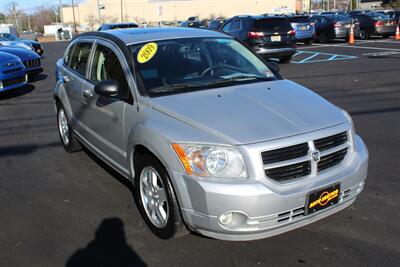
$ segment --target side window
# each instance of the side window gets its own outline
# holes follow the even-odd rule
[[[74,49],[75,45],[73,45],[69,47],[68,51],[66,51],[66,53],[64,55],[64,64],[68,66],[69,64],[69,63],[71,56],[72,52]]]
[[[68,66],[74,70],[78,73],[84,76],[85,74],[86,68],[91,50],[92,44],[93,43],[80,43],[75,46],[75,47],[69,59]]]
[[[230,30],[231,31],[236,31],[241,29],[241,20],[235,20],[231,22],[233,23],[232,24]]]
[[[90,76],[90,80],[96,84],[101,81],[110,80],[114,80],[119,83],[120,93],[122,92],[129,93],[129,87],[125,75],[124,71],[116,54],[109,48],[105,46],[98,44],[93,59],[92,68]]]
[[[226,24],[225,25],[222,29],[223,32],[229,32],[229,29],[232,23],[233,22],[229,22]]]

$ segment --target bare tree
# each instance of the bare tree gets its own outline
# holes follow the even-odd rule
[[[98,24],[99,24],[99,22],[95,15],[90,14],[85,20],[88,26],[90,31],[94,31],[94,26]]]

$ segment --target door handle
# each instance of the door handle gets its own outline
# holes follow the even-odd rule
[[[89,90],[84,90],[83,93],[83,97],[88,99],[89,98],[93,97],[94,94]]]
[[[67,76],[63,76],[62,79],[64,83],[68,83],[70,80],[71,79]]]

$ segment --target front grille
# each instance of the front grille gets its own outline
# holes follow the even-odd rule
[[[265,174],[270,178],[277,181],[285,181],[296,178],[306,176],[311,174],[311,165],[310,161],[304,161],[306,162],[302,162],[284,166],[282,167],[274,168],[265,170]]]
[[[23,61],[23,63],[27,69],[28,68],[40,67],[41,65],[40,59],[30,59],[32,60],[27,60]]]
[[[348,141],[347,134],[346,132],[343,132],[338,134],[324,138],[320,139],[314,141],[315,148],[319,150],[319,151],[323,151],[340,145],[343,144]]]
[[[13,69],[9,70],[6,70],[1,73],[8,74],[20,71],[22,68],[20,67],[18,68]]]
[[[307,142],[302,144],[296,145],[269,151],[262,152],[262,159],[264,164],[268,164],[296,158],[304,156],[306,156],[308,152],[308,146]]]
[[[261,155],[264,167],[265,175],[271,179],[280,182],[284,182],[311,175],[316,175],[321,171],[331,168],[341,163],[344,159],[348,151],[349,145],[347,132],[342,132],[337,134],[291,146],[268,151],[263,151]],[[312,144],[315,148],[315,152],[320,151],[320,158],[313,158],[314,151]]]
[[[321,157],[320,161],[318,163],[318,171],[322,171],[324,170],[332,167],[339,164],[343,160],[346,155],[348,148],[344,148],[336,152]]]
[[[4,80],[2,81],[3,85],[3,88],[13,85],[21,83],[25,81],[25,77],[24,76],[22,77],[11,79]]]

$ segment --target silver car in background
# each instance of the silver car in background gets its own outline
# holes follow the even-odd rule
[[[188,229],[215,238],[227,240],[250,240],[263,238],[282,233],[308,224],[344,209],[353,203],[363,188],[367,174],[368,152],[361,138],[355,134],[352,120],[346,112],[300,85],[282,78],[274,66],[267,63],[231,37],[218,32],[186,28],[145,28],[82,34],[70,43],[63,58],[57,62],[57,83],[54,90],[58,127],[62,144],[68,152],[76,151],[85,146],[132,182],[139,210],[150,229],[160,238],[167,239],[179,236]]]

